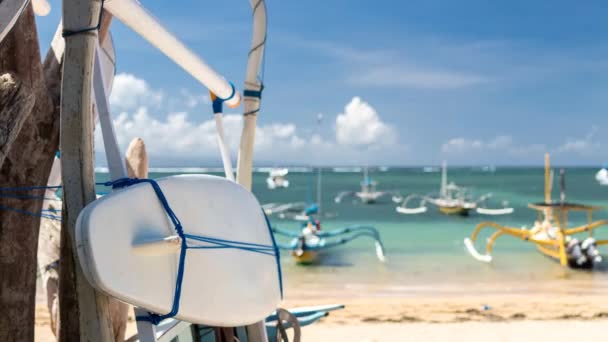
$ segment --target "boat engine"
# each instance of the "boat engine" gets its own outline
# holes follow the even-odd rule
[[[584,254],[595,264],[599,263],[602,261],[602,257],[597,249],[596,240],[592,237],[587,237],[581,244],[581,248]]]
[[[576,263],[577,266],[581,266],[586,263],[588,259],[582,248],[579,239],[571,239],[567,245],[567,250],[568,258]]]

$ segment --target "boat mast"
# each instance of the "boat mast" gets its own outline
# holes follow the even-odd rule
[[[321,217],[322,207],[322,167],[319,163],[318,169],[317,182],[317,214],[319,218]],[[321,125],[323,117],[323,116],[320,112],[317,117],[317,121],[319,134],[320,137],[321,131]]]
[[[551,179],[550,158],[548,153],[546,154],[545,155],[545,193],[544,200],[545,198],[545,203],[551,203],[551,192],[552,188]]]
[[[448,162],[444,161],[442,163],[442,176],[441,180],[440,197],[442,197],[442,198],[447,196],[447,163]]]

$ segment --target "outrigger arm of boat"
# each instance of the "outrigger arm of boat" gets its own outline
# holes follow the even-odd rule
[[[374,239],[376,250],[376,255],[380,261],[386,262],[385,249],[380,238],[378,231],[373,227],[356,225],[330,231],[319,231],[313,234],[320,239],[313,245],[311,244],[301,243],[301,239],[305,238],[304,234],[294,232],[274,227],[272,229],[274,233],[288,237],[293,238],[291,242],[286,244],[277,242],[279,248],[284,250],[295,251],[302,249],[309,251],[318,251],[342,245],[361,237],[368,237]],[[340,237],[339,239],[327,240],[330,238],[335,238]]]
[[[407,196],[401,203],[400,205],[396,207],[396,211],[403,214],[418,214],[425,213],[428,209],[425,203],[431,199],[427,196],[424,196],[416,194],[412,194]],[[408,203],[412,200],[416,199],[420,199],[418,207],[412,208],[408,207]]]
[[[403,214],[421,214],[427,212],[428,208],[426,204],[429,203],[438,206],[437,199],[427,195],[411,194],[404,199],[398,207],[396,207],[396,211]],[[502,208],[485,208],[485,201],[493,195],[489,193],[482,196],[476,201],[471,203],[477,213],[483,215],[506,215],[514,212],[514,208],[506,206]],[[417,207],[409,207],[408,205],[411,201],[419,199],[420,201]]]
[[[376,200],[379,198],[386,196],[392,196],[391,199],[394,203],[398,203],[402,201],[403,199],[401,195],[397,192],[387,191],[377,191],[379,192],[374,192],[374,198],[372,199]],[[346,191],[339,193],[334,199],[335,203],[341,203],[342,200],[347,197],[351,196],[355,196],[359,197],[360,192],[354,191]]]
[[[476,213],[484,215],[505,215],[510,214],[514,212],[514,208],[510,207],[507,207],[508,203],[503,201],[503,208],[498,208],[494,209],[485,207],[485,201],[490,198],[494,195],[491,193],[487,193],[479,198],[476,202]]]

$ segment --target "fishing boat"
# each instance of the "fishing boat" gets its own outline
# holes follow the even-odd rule
[[[397,203],[402,201],[402,197],[398,192],[388,191],[378,191],[377,188],[378,182],[372,179],[369,175],[367,166],[364,170],[364,175],[363,179],[360,184],[362,190],[358,191],[345,191],[340,193],[336,196],[334,200],[336,203],[340,203],[345,198],[350,196],[354,196],[358,198],[362,203],[367,204],[376,203],[380,198],[384,196],[391,195],[393,201]]]
[[[540,253],[556,261],[561,265],[573,268],[591,269],[603,260],[597,248],[598,246],[608,244],[608,240],[596,240],[593,236],[593,232],[600,227],[608,224],[608,220],[593,221],[592,216],[593,212],[602,209],[601,207],[577,203],[567,202],[565,192],[565,172],[561,170],[561,192],[559,201],[552,201],[551,195],[552,189],[552,173],[550,167],[549,154],[545,158],[545,191],[544,202],[528,204],[528,207],[538,212],[538,218],[533,224],[531,228],[521,228],[505,226],[494,222],[483,222],[477,225],[471,236],[463,241],[467,250],[475,259],[484,262],[489,262],[493,261],[492,250],[498,237],[505,235],[511,236],[534,244]],[[492,229],[493,233],[487,241],[485,254],[479,253],[475,247],[475,243],[481,231],[487,228]],[[569,214],[575,212],[584,213],[587,220],[586,224],[574,227],[569,227]],[[583,233],[588,233],[587,237],[578,236]]]
[[[269,189],[285,188],[289,187],[289,181],[286,177],[288,173],[288,168],[274,168],[269,171],[269,175],[266,180],[267,185]]]
[[[595,177],[597,182],[601,185],[608,185],[608,165],[607,163],[604,167],[597,172]]]
[[[448,183],[447,172],[447,163],[444,161],[442,165],[441,187],[438,196],[414,194],[407,196],[396,209],[397,212],[404,214],[418,214],[425,213],[427,209],[426,203],[429,203],[437,207],[440,212],[447,215],[453,215],[468,216],[471,211],[475,211],[480,214],[487,215],[503,215],[512,213],[513,209],[506,206],[506,202],[503,203],[503,208],[486,208],[486,202],[492,195],[490,192],[474,200],[469,188],[459,186],[452,182]],[[419,200],[419,205],[416,207],[408,207],[409,203],[415,200]]]
[[[312,218],[314,213],[309,213],[311,219],[304,223],[299,231],[295,231],[283,229],[273,226],[272,230],[275,234],[292,239],[287,243],[277,242],[277,246],[283,250],[289,251],[290,254],[298,264],[311,264],[319,262],[320,255],[325,251],[331,248],[346,244],[356,239],[364,237],[371,238],[374,242],[378,259],[383,262],[386,260],[385,255],[385,250],[380,237],[379,233],[376,228],[369,226],[356,225],[328,231],[323,231],[319,220]]]

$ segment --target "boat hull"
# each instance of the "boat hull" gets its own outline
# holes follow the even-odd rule
[[[318,257],[318,252],[314,251],[305,251],[299,255],[295,252],[292,252],[292,256],[296,262],[296,263],[305,265],[314,263],[317,261]]]
[[[537,250],[543,255],[560,264],[559,253],[557,248],[544,247],[537,245]],[[594,268],[594,263],[589,259],[585,261],[585,262],[581,264],[577,264],[574,258],[569,257],[568,258],[568,267],[575,269],[584,269],[588,270]]]
[[[438,208],[441,213],[448,215],[453,215],[468,216],[471,209],[470,208],[458,207],[453,207],[439,206]]]

